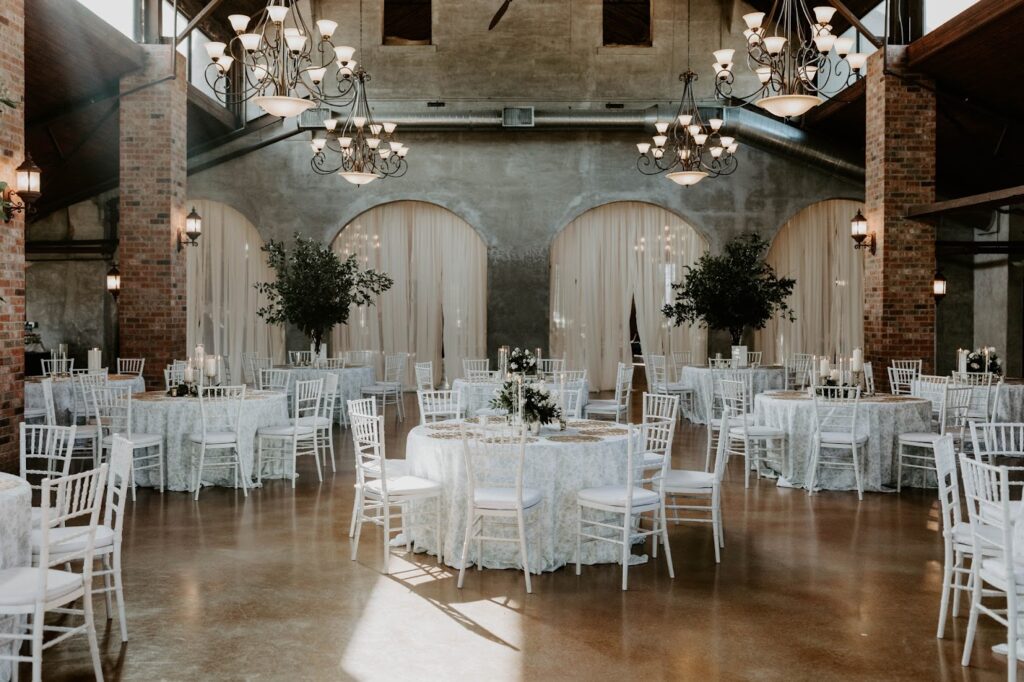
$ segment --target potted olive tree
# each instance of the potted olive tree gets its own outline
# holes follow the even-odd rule
[[[772,267],[763,259],[770,244],[755,233],[744,233],[726,244],[723,255],[716,256],[706,253],[692,266],[687,266],[685,279],[672,285],[675,295],[674,303],[664,306],[663,313],[677,325],[697,323],[710,329],[729,331],[733,345],[739,345],[745,329],[761,329],[777,314],[791,321],[795,320],[795,314],[786,301],[792,295],[795,279],[778,277]]]
[[[329,248],[314,240],[296,235],[293,248],[287,250],[282,242],[272,240],[261,248],[267,253],[268,264],[276,273],[277,281],[256,283],[256,288],[267,297],[267,304],[256,313],[270,324],[292,323],[312,340],[315,352],[319,353],[321,344],[334,326],[347,323],[350,306],[372,304],[375,297],[391,288],[393,281],[388,275],[369,269],[361,271],[355,254],[343,261]]]

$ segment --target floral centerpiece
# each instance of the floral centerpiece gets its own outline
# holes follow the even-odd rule
[[[534,375],[537,371],[537,360],[534,354],[527,349],[521,349],[517,347],[511,351],[508,361],[508,372],[529,375]]]
[[[973,373],[987,372],[997,375],[1002,375],[1003,371],[1002,362],[994,347],[986,347],[970,351],[967,356],[967,371]]]
[[[538,426],[560,421],[561,417],[561,409],[549,391],[541,384],[530,384],[515,380],[510,380],[504,382],[490,402],[490,407],[495,409],[504,410],[511,415],[520,414],[524,423]]]

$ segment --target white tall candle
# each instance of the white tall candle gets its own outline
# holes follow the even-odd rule
[[[863,355],[863,350],[859,348],[854,348],[851,363],[851,370],[855,372],[859,372],[863,371],[863,366],[864,362]]]
[[[819,373],[821,376],[825,376],[829,375],[830,371],[830,363],[827,357],[823,357],[820,362]]]
[[[93,348],[88,351],[88,363],[87,367],[89,372],[97,372],[101,370],[102,366],[102,354],[100,348]]]
[[[210,356],[205,359],[205,375],[210,378],[216,377],[217,373],[217,360],[215,356]]]

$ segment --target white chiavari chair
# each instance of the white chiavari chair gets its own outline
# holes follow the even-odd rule
[[[417,390],[422,391],[432,391],[435,387],[433,372],[433,365],[432,361],[414,363],[414,368]]]
[[[323,377],[323,387],[322,412],[315,417],[311,418],[307,417],[302,419],[300,423],[307,426],[313,426],[317,431],[317,437],[322,467],[326,467],[325,458],[329,457],[332,472],[336,471],[335,453],[333,445],[333,430],[334,416],[339,398],[339,378],[337,374],[329,373]]]
[[[875,392],[875,384],[872,364],[869,360],[863,363],[863,370],[865,386],[865,390],[868,395],[873,395]]]
[[[408,354],[404,353],[388,354],[385,358],[385,367],[383,380],[369,386],[362,387],[361,392],[362,397],[372,397],[380,402],[382,416],[386,416],[387,404],[395,405],[396,413],[396,422],[404,421],[403,379],[405,372]]]
[[[576,384],[581,384],[587,380],[587,370],[565,370],[560,373],[559,379],[564,381],[567,385]]]
[[[808,475],[808,494],[812,494],[819,467],[846,469],[853,469],[859,499],[863,499],[863,486],[860,459],[861,450],[865,451],[869,437],[864,429],[859,429],[857,420],[860,401],[860,387],[816,386],[813,395],[815,423],[811,460]],[[832,451],[831,455],[822,456],[824,451]]]
[[[464,584],[466,569],[471,559],[478,569],[482,569],[484,543],[501,542],[518,544],[527,593],[532,593],[528,530],[538,518],[537,512],[542,508],[543,497],[539,490],[524,485],[525,449],[525,425],[507,425],[485,424],[471,432],[462,427],[463,452],[467,478],[466,496],[467,511],[457,587],[461,589]],[[515,525],[516,533],[488,534],[487,522],[495,526]],[[470,557],[470,545],[475,545],[475,556]]]
[[[141,376],[143,373],[145,362],[145,358],[125,358],[117,357],[117,374],[131,374]]]
[[[537,360],[537,372],[539,377],[548,380],[552,380],[560,373],[565,372],[565,359],[542,358]]]
[[[498,376],[498,372],[493,372],[489,370],[471,370],[466,373],[466,380],[471,383],[491,383],[496,381],[500,381],[500,377]]]
[[[974,373],[966,372],[953,372],[951,381],[956,385],[968,386],[972,388],[972,401],[968,416],[970,419],[988,422],[994,420],[995,407],[993,400],[994,391],[992,387],[993,375],[987,372]]]
[[[252,387],[256,381],[256,374],[253,369],[253,360],[258,357],[258,354],[254,352],[243,352],[241,356],[243,371],[243,382]]]
[[[424,510],[411,508],[412,504],[433,500],[435,542],[437,547],[437,563],[441,565],[443,556],[441,527],[442,523],[441,501],[442,487],[439,483],[420,477],[388,473],[389,462],[386,458],[383,415],[372,417],[353,414],[351,426],[356,463],[356,506],[353,519],[355,523],[350,560],[356,561],[362,525],[369,522],[381,527],[383,531],[384,573],[389,575],[392,533],[406,534],[408,551],[411,547],[411,529],[417,526],[430,527],[425,523],[417,523],[413,520]],[[396,514],[392,511],[397,507],[400,511]]]
[[[732,367],[732,362],[731,358],[718,357],[714,358],[709,358],[708,365],[711,369],[727,369]]]
[[[676,351],[671,353],[671,381],[678,383],[682,381],[682,372],[683,368],[693,364],[693,355],[692,351]]]
[[[940,420],[942,403],[946,388],[950,383],[950,377],[934,375],[918,375],[910,383],[910,395],[929,400],[931,404],[932,421],[935,425]]]
[[[906,395],[911,393],[911,384],[921,373],[923,360],[891,360],[888,368],[888,375],[891,393],[895,395]]]
[[[678,411],[678,397],[666,394],[661,394],[645,392],[642,397],[642,423],[658,420],[672,420],[676,418]]]
[[[683,412],[692,412],[695,399],[695,390],[678,382],[669,382],[667,363],[665,356],[657,355],[645,355],[644,359],[648,382],[648,390],[653,393],[672,395],[677,396]]]
[[[903,467],[935,472],[935,445],[941,437],[949,434],[957,442],[963,443],[967,426],[967,416],[971,403],[972,387],[966,386],[944,385],[940,404],[937,431],[925,432],[903,432],[898,435],[897,472],[897,492],[901,491]]]
[[[445,420],[460,419],[464,417],[465,408],[462,404],[460,392],[450,390],[418,390],[417,395],[421,425]]]
[[[814,361],[814,356],[810,354],[796,353],[787,361],[785,369],[786,383],[785,389],[795,388],[801,390],[807,387],[811,382],[811,374]]]
[[[994,465],[999,460],[1019,460],[1024,459],[1024,423],[1013,423],[985,422],[969,421],[974,456],[981,461]],[[1007,464],[1006,468],[1017,475],[1024,470],[1024,464]],[[1009,483],[1014,486],[1024,486],[1024,481],[1014,479]]]
[[[377,402],[373,397],[364,399],[346,401],[346,407],[350,424],[352,419],[359,417],[368,418],[377,418]],[[408,472],[405,459],[388,460],[387,467],[392,475],[403,475]],[[349,537],[354,537],[356,523],[358,518],[357,510],[359,503],[358,491],[353,503]]]
[[[165,388],[168,392],[173,386],[179,386],[184,383],[185,369],[184,367],[168,366],[164,370]]]
[[[162,434],[140,433],[132,430],[132,392],[128,386],[93,387],[91,397],[96,423],[102,427],[101,449],[105,452],[112,446],[114,433],[131,441],[133,448],[133,455],[130,470],[133,502],[136,498],[136,472],[156,470],[158,478],[160,493],[164,491],[165,476],[164,469],[164,438]]]
[[[562,410],[564,419],[580,419],[583,415],[583,405],[584,401],[582,388],[571,388],[567,386],[562,389],[558,398]]]
[[[750,382],[735,378],[721,380],[721,385],[723,405],[730,415],[730,423],[727,434],[727,457],[737,453],[744,458],[744,485],[749,488],[749,474],[752,467],[756,469],[759,479],[763,469],[768,466],[781,474],[786,474],[786,434],[783,430],[769,426],[756,424],[750,412]],[[741,378],[749,378],[751,374],[745,373]],[[738,444],[742,449],[735,449]]]
[[[200,430],[189,434],[188,441],[200,450],[193,489],[194,500],[198,500],[202,485],[204,471],[208,469],[231,469],[235,487],[241,487],[246,497],[251,473],[246,471],[240,446],[239,428],[246,389],[245,385],[232,386],[204,386],[199,389],[200,415]]]
[[[288,425],[259,427],[256,437],[257,445],[256,470],[258,484],[261,485],[265,464],[276,462],[285,464],[289,466],[292,489],[294,489],[297,476],[297,457],[311,455],[315,462],[319,482],[323,480],[319,454],[317,429],[303,424],[303,420],[316,418],[319,414],[323,388],[323,379],[295,382],[292,396],[293,416]]]
[[[72,419],[74,423],[86,423],[92,420],[91,389],[106,387],[109,381],[107,369],[98,371],[78,373],[72,377],[73,400],[72,409]]]
[[[747,367],[756,368],[761,366],[763,351],[747,351]]]
[[[41,479],[60,477],[69,475],[75,439],[76,425],[68,427],[52,425],[26,424],[21,423],[19,427],[19,475],[35,490],[41,490]],[[38,527],[41,516],[40,507],[31,507],[31,522],[33,527]]]
[[[102,681],[103,675],[93,614],[92,587],[96,534],[107,476],[107,465],[76,474],[42,480],[41,523],[38,533],[39,553],[33,557],[32,565],[0,569],[0,615],[18,617],[19,626],[0,633],[0,644],[11,643],[10,654],[7,646],[1,647],[0,660],[12,661],[15,671],[20,662],[31,663],[33,681],[42,680],[42,657],[43,651],[75,635],[85,633],[88,640],[95,678]],[[47,612],[61,614],[61,621],[45,624]],[[20,654],[21,645],[27,642],[30,650],[28,657]],[[84,623],[72,627],[69,617],[82,618]],[[80,574],[69,569],[79,562],[81,566]],[[81,609],[72,605],[82,599]],[[45,639],[46,632],[54,636]],[[65,570],[55,569],[60,564]]]
[[[338,358],[325,358],[317,360],[316,363],[317,367],[334,370],[343,369],[346,367],[344,357],[340,357]]]
[[[463,373],[468,378],[472,372],[489,372],[489,359],[485,358],[483,359],[463,359]]]
[[[634,427],[630,425],[627,448],[626,485],[615,484],[583,489],[577,493],[577,529],[576,574],[580,576],[583,539],[616,544],[621,552],[620,560],[622,567],[622,591],[628,590],[628,571],[632,545],[635,539],[651,537],[655,548],[652,552],[656,554],[657,541],[654,537],[660,537],[670,578],[674,578],[674,571],[667,531],[667,525],[663,489],[664,475],[668,466],[668,457],[663,457],[662,471],[653,478],[653,489],[640,487],[645,477],[645,459],[635,446]],[[643,528],[642,517],[648,513],[651,517],[651,529]],[[641,429],[656,426],[659,422],[640,426]],[[607,520],[608,514],[615,514],[616,521]]]
[[[266,357],[262,357],[252,354],[248,360],[248,374],[247,383],[258,389],[260,385],[260,379],[262,370],[268,370],[273,369],[273,362],[272,358]]]
[[[297,366],[311,366],[314,358],[312,350],[297,350],[299,351],[288,350],[288,364],[294,367]]]
[[[70,358],[56,357],[57,358],[41,359],[43,375],[47,377],[58,376],[64,376],[69,375],[73,372],[75,362],[74,358]]]
[[[614,399],[590,400],[584,408],[584,413],[587,418],[598,417],[611,417],[618,423],[628,419],[629,404],[632,390],[633,368],[631,364],[619,362],[617,367],[615,392]]]
[[[259,369],[259,389],[267,391],[288,392],[290,383],[291,373],[288,369]]]
[[[53,395],[52,382],[52,378],[46,377],[39,381],[44,397],[44,406],[36,408],[25,408],[22,417],[24,422],[35,422],[40,419],[42,423],[56,425],[56,415]]]

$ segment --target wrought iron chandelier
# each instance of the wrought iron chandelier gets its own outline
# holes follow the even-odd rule
[[[736,96],[733,92],[734,78],[733,49],[715,50],[716,96],[726,100],[739,99],[756,105],[781,118],[800,116],[837,92],[851,81],[861,78],[867,55],[853,52],[853,39],[840,37],[832,33],[831,19],[836,10],[829,6],[818,6],[809,11],[805,0],[775,0],[770,13],[757,12],[746,14],[743,18],[748,28],[743,32],[747,39],[747,65],[760,81],[760,88],[747,96]]]
[[[696,103],[692,87],[698,75],[688,70],[678,78],[684,83],[683,93],[675,118],[670,122],[659,121],[655,124],[656,132],[651,142],[638,143],[637,169],[646,176],[667,173],[666,177],[681,186],[693,186],[706,177],[717,177],[733,173],[739,165],[735,156],[738,146],[735,138],[722,134],[724,119],[712,118],[705,122]]]
[[[282,117],[295,116],[319,104],[342,105],[350,103],[354,86],[353,74],[358,64],[353,60],[354,48],[334,45],[332,37],[337,27],[337,22],[324,19],[316,21],[317,44],[310,43],[314,35],[307,24],[299,0],[269,0],[267,6],[253,17],[239,14],[228,16],[236,35],[227,43],[211,42],[204,45],[211,60],[206,70],[206,80],[218,98],[228,106],[251,100],[269,114]]]
[[[325,135],[319,136],[314,132],[311,142],[313,153],[310,166],[316,173],[324,175],[338,173],[347,181],[358,186],[367,184],[378,178],[397,177],[404,175],[408,167],[406,159],[409,148],[397,140],[395,133],[398,124],[391,122],[376,123],[366,96],[366,85],[371,76],[359,66],[353,75],[354,99],[343,123],[339,126],[339,119],[331,118],[324,120]]]

